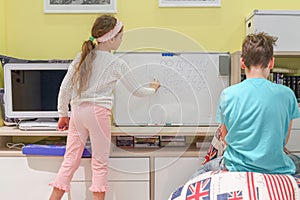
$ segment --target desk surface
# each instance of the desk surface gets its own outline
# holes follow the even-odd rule
[[[112,136],[124,136],[128,135],[133,136],[146,136],[163,135],[174,136],[178,135],[183,136],[189,136],[193,137],[198,136],[213,136],[218,127],[153,127],[118,127],[112,126],[111,133],[112,131]],[[147,155],[148,156],[173,156],[177,155],[186,156],[199,156],[204,154],[208,150],[202,151],[199,149],[188,147],[181,147],[175,148],[171,147],[169,148],[147,149],[127,149],[117,148],[112,146],[111,156],[119,156],[123,157],[130,156],[134,156],[138,157]],[[20,130],[15,127],[4,126],[0,128],[0,141],[3,147],[0,150],[0,156],[2,157],[9,156],[7,157],[18,156],[16,157],[24,156],[20,150],[12,150],[5,147],[4,146],[7,141],[11,141],[11,136],[17,136],[16,138],[22,137],[23,139],[35,137],[62,136],[67,136],[67,131],[59,132],[61,131],[24,131]]]
[[[214,135],[214,134],[217,129],[217,127],[163,127],[154,127],[156,126],[150,127],[118,127],[112,126],[111,133],[112,131],[112,136],[127,135],[135,136],[136,135],[164,135],[162,134],[171,135],[193,136],[197,135],[198,136],[203,136]],[[59,132],[61,131],[22,131],[16,128],[17,127],[2,126],[4,127],[0,127],[0,136],[65,136],[67,135],[67,131]]]

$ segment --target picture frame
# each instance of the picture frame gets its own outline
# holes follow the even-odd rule
[[[159,0],[159,7],[221,7],[221,0]]]
[[[117,12],[116,3],[117,0],[44,0],[44,13],[115,13]]]

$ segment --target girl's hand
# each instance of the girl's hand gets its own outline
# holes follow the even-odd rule
[[[149,87],[155,89],[155,93],[157,91],[160,86],[161,86],[159,81],[155,79],[151,82],[150,81]]]
[[[63,131],[68,130],[69,124],[69,117],[60,117],[58,121],[58,129],[59,131]]]

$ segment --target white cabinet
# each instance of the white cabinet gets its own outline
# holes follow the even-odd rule
[[[0,157],[1,168],[0,173],[0,195],[1,200],[13,200],[17,199],[30,200],[37,200],[48,199],[52,190],[52,188],[48,184],[53,181],[60,166],[62,159],[60,158],[49,157],[45,158],[41,157],[32,157],[28,158],[24,157]],[[68,194],[64,194],[63,200],[68,200]]]
[[[109,162],[109,190],[106,195],[107,200],[150,200],[150,158],[111,158]]]
[[[34,200],[48,199],[53,188],[47,184],[54,180],[61,164],[63,157],[0,157],[1,168],[0,173],[0,196],[1,200],[13,200],[17,199]],[[106,195],[106,200],[150,200],[150,182],[149,173],[150,167],[149,158],[110,158],[109,162],[109,191]],[[81,163],[72,180],[71,185],[70,194],[65,194],[62,200],[88,200],[92,199],[92,194],[88,189],[91,183],[91,174],[90,159],[84,158]]]
[[[149,181],[150,177],[150,163],[149,158],[142,158],[138,157],[134,158],[130,157],[125,157],[121,158],[119,157],[117,158],[110,158],[109,163],[109,178],[107,178],[111,181],[123,181],[127,180],[136,181]]]
[[[254,10],[246,19],[245,26],[246,24],[246,34],[264,32],[274,36],[278,37],[277,45],[273,48],[277,51],[299,51],[300,49],[299,32],[300,34],[300,14],[299,10]]]
[[[109,190],[106,194],[106,200],[149,200],[150,198],[150,163],[149,158],[133,158],[125,157],[123,158],[109,158],[109,169],[108,174],[109,186]],[[92,193],[88,189],[91,184],[91,174],[90,159],[84,159],[83,164],[84,168],[78,169],[76,176],[75,175],[71,183],[70,196],[70,200],[88,200],[92,199]]]
[[[155,170],[155,176],[154,180],[155,184],[154,191],[155,196],[154,200],[167,200],[171,193],[178,187],[184,184],[190,177],[192,175],[199,169],[201,165],[202,159],[194,157],[156,157],[154,162]]]
[[[186,181],[198,168],[201,161],[197,158],[206,150],[195,149],[194,145],[189,144],[193,141],[195,136],[207,137],[212,137],[218,127],[121,127],[112,127],[112,136],[142,135],[145,136],[153,134],[175,136],[179,134],[187,137],[189,146],[182,147],[151,149],[122,149],[112,145],[111,154],[109,161],[108,177],[109,185],[109,190],[106,195],[106,200],[164,200],[175,189]],[[14,127],[5,126],[0,128],[0,200],[13,200],[17,199],[28,200],[39,200],[48,199],[53,188],[48,185],[56,176],[64,157],[42,156],[24,156],[21,151],[8,149],[5,145],[9,142],[14,143],[38,141],[46,137],[67,136],[66,132],[62,133],[57,131],[21,131]],[[64,195],[63,200],[88,200],[92,199],[92,193],[88,189],[91,184],[91,179],[92,175],[90,163],[90,158],[82,158],[81,163],[72,180],[70,192]],[[165,162],[171,162],[173,164],[166,167]],[[168,177],[169,173],[174,177]],[[153,165],[156,160],[156,167]]]
[[[122,158],[110,158],[109,163],[109,190],[106,195],[106,200],[150,200],[150,158],[141,158],[137,157],[137,158],[124,157]]]

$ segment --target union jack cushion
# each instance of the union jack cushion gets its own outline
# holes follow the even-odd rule
[[[251,172],[234,172],[223,171],[219,172],[208,172],[200,175],[189,181],[183,186],[177,189],[169,198],[169,200],[243,200],[299,200],[299,191],[297,183],[293,177],[289,175],[284,175],[266,174]]]
[[[206,155],[203,160],[202,165],[203,165],[213,159],[223,155],[226,146],[221,138],[221,130],[220,126],[219,126],[213,138],[210,146]]]

